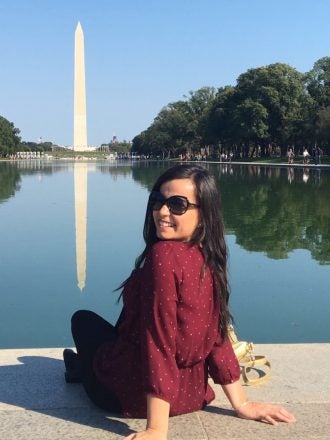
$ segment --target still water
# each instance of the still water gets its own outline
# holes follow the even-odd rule
[[[114,322],[120,311],[115,290],[130,273],[136,257],[143,248],[142,229],[147,198],[153,182],[170,164],[166,163],[46,162],[21,162],[16,163],[0,162],[0,348],[39,347],[59,347],[72,345],[69,322],[73,312],[78,309],[92,309]],[[215,175],[221,191],[230,257],[231,306],[240,338],[262,343],[317,342],[330,342],[329,312],[330,308],[330,171],[208,164],[207,166]]]

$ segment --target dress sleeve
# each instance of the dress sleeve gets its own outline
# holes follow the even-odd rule
[[[178,393],[179,373],[175,357],[176,351],[177,316],[177,290],[180,280],[178,275],[180,271],[175,263],[175,256],[170,244],[160,242],[153,246],[146,259],[143,269],[143,274],[141,286],[141,359],[144,375],[144,389],[146,394],[151,394],[172,404],[176,400]]]
[[[227,337],[222,341],[219,335],[217,340],[214,345],[210,353],[207,358],[207,361],[209,373],[214,382],[218,384],[223,385],[229,384],[237,381],[240,377],[240,367],[230,341]]]

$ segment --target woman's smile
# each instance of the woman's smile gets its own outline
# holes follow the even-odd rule
[[[160,227],[175,227],[175,224],[172,222],[166,221],[162,219],[159,219],[158,223]]]

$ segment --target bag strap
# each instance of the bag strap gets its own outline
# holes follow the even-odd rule
[[[241,371],[243,380],[246,385],[253,385],[260,384],[268,380],[271,375],[271,364],[269,360],[264,356],[254,356],[254,359],[246,362],[241,365]],[[258,370],[259,377],[255,379],[248,378],[248,373],[252,370],[250,369]],[[255,366],[264,366],[268,367],[268,371],[262,370],[263,375],[260,375],[259,370]]]
[[[228,336],[231,342],[236,356],[240,364],[241,372],[243,380],[246,385],[253,385],[262,383],[270,377],[271,373],[271,363],[265,356],[255,355],[253,353],[254,348],[253,343],[244,341],[239,341],[232,325],[228,325]],[[249,379],[248,374],[252,369],[258,371],[259,377],[255,379]],[[263,373],[262,376],[256,366],[263,366],[267,367],[268,371],[260,371]]]

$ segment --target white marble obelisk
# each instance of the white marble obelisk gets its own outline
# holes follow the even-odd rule
[[[88,149],[87,138],[86,109],[86,100],[85,77],[84,45],[84,34],[80,22],[78,22],[75,33],[75,45],[74,68],[74,136],[73,147],[74,151],[85,151]]]

